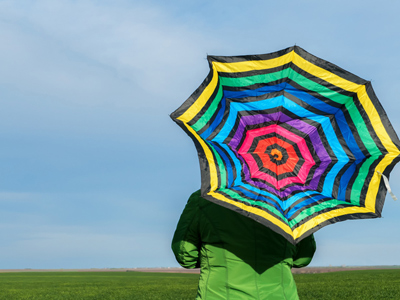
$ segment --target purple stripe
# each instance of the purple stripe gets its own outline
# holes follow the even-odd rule
[[[286,123],[304,133],[308,135],[318,156],[321,161],[331,161],[331,159],[323,145],[316,128],[303,121],[299,119],[293,119],[281,112],[277,112],[279,113],[257,115],[253,116],[243,116],[240,120],[240,122],[234,136],[228,145],[238,155],[236,149],[244,133],[245,126],[249,125],[253,125],[260,124],[265,122],[274,121],[279,121],[282,123]]]
[[[276,112],[278,113],[266,114],[262,114],[246,116],[242,116],[240,119],[239,125],[236,131],[234,136],[231,140],[228,145],[233,149],[236,149],[239,144],[242,137],[244,133],[245,126],[250,125],[254,125],[272,121],[278,121],[283,122],[283,120],[280,120],[281,115],[288,117],[286,115],[281,112]],[[293,120],[290,118],[288,118],[288,120]]]

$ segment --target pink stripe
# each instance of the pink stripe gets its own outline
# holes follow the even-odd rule
[[[238,151],[238,153],[242,154],[247,153],[254,139],[255,138],[259,136],[275,132],[278,125],[274,124],[267,127],[260,128],[246,131],[246,137],[242,145]]]

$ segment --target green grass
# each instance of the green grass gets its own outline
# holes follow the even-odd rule
[[[195,299],[199,275],[193,274],[144,273],[136,272],[37,272],[27,273],[0,273],[0,300],[27,299],[44,300],[49,299],[53,300],[64,299],[78,300],[83,299],[92,299],[105,300],[109,299],[168,300],[178,300]]]
[[[297,286],[300,299],[310,300],[317,299],[319,300],[324,299],[330,300],[357,299],[363,300],[400,299],[400,269],[388,269],[384,270],[375,270],[349,271],[315,274],[299,274],[294,276]]]
[[[105,300],[110,299],[159,300],[172,300],[195,299],[199,275],[193,274],[144,273],[136,272],[40,272],[24,273],[0,273],[0,300],[26,299],[45,300],[69,299],[73,300],[86,299],[97,299]],[[298,288],[300,299],[305,300],[311,300],[360,299],[364,300],[375,299],[400,299],[400,269],[348,271],[330,273],[312,274],[296,274],[295,278]]]

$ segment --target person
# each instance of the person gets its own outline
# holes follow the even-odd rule
[[[279,300],[283,299],[290,300],[299,299],[295,282],[291,272],[292,267],[298,268],[306,266],[310,263],[316,249],[316,243],[312,235],[299,242],[296,246],[289,242],[282,236],[261,224],[232,210],[216,204],[201,197],[200,191],[196,191],[190,197],[179,220],[172,242],[172,249],[177,260],[183,268],[201,268],[197,294],[196,299],[208,300],[229,299],[256,299]]]

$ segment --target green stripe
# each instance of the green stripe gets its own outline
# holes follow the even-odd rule
[[[341,205],[346,204],[344,205],[349,205],[349,203],[344,201],[341,201],[336,199],[332,199],[332,200],[325,201],[317,205],[307,208],[300,212],[298,216],[297,216],[289,222],[289,226],[292,228],[304,219],[318,212],[328,208],[333,208],[337,206],[337,205]]]
[[[291,70],[292,69],[288,68],[281,71],[276,72],[267,74],[257,75],[245,77],[234,78],[228,77],[224,77],[220,76],[219,78],[221,83],[221,85],[225,86],[236,87],[243,87],[251,85],[258,84],[267,83],[282,79],[283,78],[288,77]]]
[[[351,100],[352,102],[352,97],[343,95],[337,92],[332,90],[325,86],[317,83],[307,78],[293,70],[292,70],[291,74],[290,72],[289,78],[306,89],[313,91],[319,94],[324,97],[328,98],[334,102],[341,104],[345,104],[347,102]]]
[[[350,200],[352,204],[358,205],[360,204],[361,192],[363,187],[365,183],[366,178],[369,173],[370,166],[374,163],[377,158],[375,157],[371,157],[366,160],[362,165],[359,170],[359,172],[356,178],[351,191]]]
[[[309,79],[298,73],[290,68],[289,68],[273,73],[237,78],[225,77],[220,76],[220,81],[223,86],[237,87],[241,87],[250,86],[256,84],[265,84],[285,78],[289,78],[290,79],[309,90],[316,92],[321,95],[337,103],[344,104],[349,100],[352,100],[352,98],[341,94],[328,88]]]
[[[350,101],[345,104],[345,106],[353,122],[362,141],[362,142],[368,151],[371,156],[378,156],[382,154],[382,153],[377,146],[370,134],[364,120],[357,107],[353,101],[350,102]],[[363,114],[368,118],[367,113]]]
[[[256,201],[246,198],[242,197],[238,194],[232,190],[228,189],[221,189],[220,191],[228,195],[232,198],[238,200],[238,201],[247,203],[251,205],[251,206],[260,207],[270,212],[274,215],[280,218],[280,220],[286,223],[288,223],[287,218],[280,212],[274,207],[264,202],[260,201]]]

